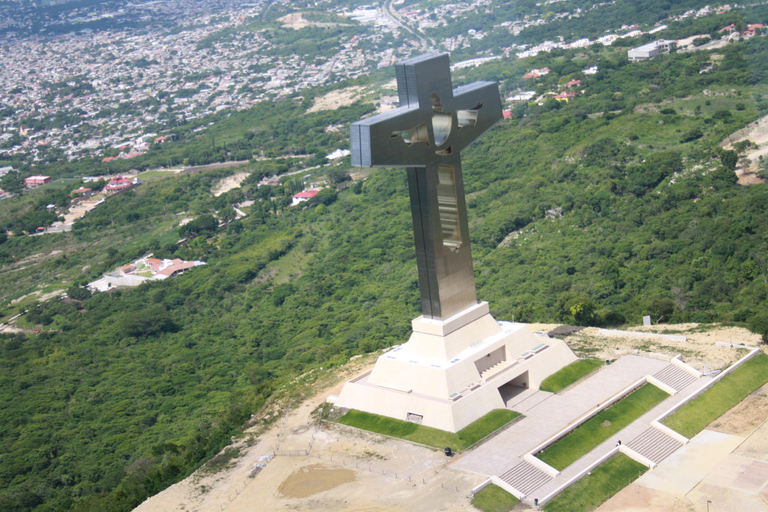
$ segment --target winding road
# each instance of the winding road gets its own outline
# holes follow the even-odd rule
[[[427,51],[431,48],[437,47],[433,39],[427,37],[416,29],[410,28],[402,17],[397,12],[394,6],[395,0],[391,0],[390,2],[385,4],[383,11],[386,16],[402,29],[412,34],[421,44],[423,50]]]

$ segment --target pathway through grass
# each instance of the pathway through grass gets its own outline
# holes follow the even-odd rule
[[[572,432],[551,445],[536,456],[541,460],[561,471],[640,417],[669,396],[666,392],[650,384],[646,384],[641,387],[611,407],[600,412],[579,426]]]

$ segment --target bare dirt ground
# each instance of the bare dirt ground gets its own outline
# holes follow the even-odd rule
[[[33,296],[38,296],[37,301],[40,302],[45,302],[62,294],[62,290],[56,290],[48,293],[44,293],[43,294],[41,290],[37,290],[25,295],[11,301],[11,304],[15,304],[20,302],[26,298]]]
[[[232,444],[240,450],[240,456],[226,468],[217,472],[209,472],[203,467],[190,477],[146,501],[135,510],[140,512],[203,511],[325,510],[376,511],[440,510],[459,512],[470,509],[471,489],[483,481],[484,477],[445,468],[449,461],[441,451],[331,424],[317,424],[311,413],[331,394],[337,394],[346,380],[370,367],[373,357],[367,356],[352,361],[339,372],[320,384],[323,391],[289,409],[285,399],[270,405],[254,420],[257,424],[265,419],[274,421],[266,429],[255,426],[249,432],[249,437]],[[250,436],[257,436],[255,444],[248,446]],[[255,463],[264,465],[263,469],[254,471]],[[278,456],[271,458],[276,449]]]
[[[282,17],[277,20],[282,23],[284,28],[291,28],[297,30],[299,30],[308,26],[328,27],[341,26],[348,26],[348,24],[324,22],[315,22],[307,20],[303,18],[303,13],[293,13]]]
[[[364,89],[362,86],[353,86],[348,88],[335,91],[329,93],[316,99],[312,107],[306,112],[311,113],[327,110],[334,110],[340,107],[350,105],[359,99]]]
[[[715,325],[701,325],[692,323],[685,324],[626,327],[625,331],[665,334],[688,337],[686,342],[662,337],[644,337],[625,335],[604,335],[599,328],[585,328],[565,338],[569,346],[580,356],[588,356],[603,359],[614,359],[622,355],[639,351],[653,357],[668,359],[680,353],[686,362],[700,371],[707,371],[726,367],[743,356],[739,350],[731,347],[716,346],[715,342],[721,342],[757,346],[761,337],[741,327],[724,327]],[[552,326],[543,325],[543,328],[534,330],[544,330]]]
[[[212,193],[214,197],[218,197],[227,192],[241,186],[244,181],[250,176],[250,172],[241,172],[223,179],[216,183],[212,188]]]
[[[209,471],[205,466],[185,480],[150,498],[137,508],[138,512],[181,512],[226,511],[231,512],[308,510],[357,511],[471,511],[471,489],[483,482],[485,477],[452,469],[441,451],[333,424],[318,422],[312,413],[332,394],[338,394],[346,380],[371,367],[376,355],[355,358],[338,371],[304,375],[296,378],[297,389],[278,398],[254,417],[245,437],[231,444],[240,454],[220,471]],[[611,358],[643,348],[652,349],[657,357],[671,357],[685,349],[687,360],[700,366],[719,367],[737,358],[736,349],[711,347],[715,341],[731,341],[755,345],[758,338],[744,329],[715,327],[705,331],[695,323],[684,326],[637,327],[630,330],[687,329],[688,342],[672,342],[666,338],[603,337],[593,328],[584,329],[567,337],[569,344],[593,356]],[[691,510],[685,499],[661,495],[656,491],[629,487],[604,505],[606,511],[635,510],[687,512]],[[748,430],[768,406],[768,397],[756,393],[739,413],[732,411],[712,427],[737,432]],[[548,332],[560,324],[529,324],[530,330]],[[314,379],[307,389],[301,388],[301,382]],[[529,510],[521,504],[515,511]]]
[[[736,173],[739,179],[738,182],[741,185],[748,185],[764,183],[764,179],[760,178],[755,174],[759,167],[760,158],[768,155],[768,116],[761,118],[726,138],[720,145],[727,149],[732,149],[733,144],[747,139],[758,145],[757,149],[752,149],[746,152],[745,157],[750,160],[750,164],[745,166],[740,163],[736,169]]]
[[[64,219],[64,222],[57,221],[50,224],[53,226],[63,226],[74,222],[85,216],[89,212],[97,207],[98,200],[83,201],[79,204],[71,208],[63,215]]]
[[[707,429],[725,433],[745,437],[755,431],[768,417],[768,383],[750,395],[746,399],[722,416],[709,425]],[[764,456],[768,456],[768,438],[766,438],[763,452]]]

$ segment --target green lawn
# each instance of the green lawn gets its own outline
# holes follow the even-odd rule
[[[536,456],[541,460],[561,471],[641,416],[669,396],[666,392],[650,384],[645,384],[622,400],[609,408],[600,412],[579,426],[572,432],[551,445]]]
[[[690,439],[702,430],[710,423],[739,403],[751,393],[768,381],[768,357],[764,354],[759,354],[723,378],[702,394],[682,407],[662,423]]]
[[[490,484],[475,495],[472,500],[472,505],[476,508],[484,512],[508,512],[519,503],[519,500],[509,493],[496,485]]]
[[[586,475],[553,499],[544,505],[543,509],[547,512],[585,512],[591,510],[611,497],[646,471],[647,467],[631,459],[626,455],[619,453],[591,471],[591,475]]]
[[[596,359],[581,359],[574,362],[548,377],[540,384],[540,390],[555,393],[580,379],[604,363],[600,360]]]
[[[519,413],[504,409],[496,409],[454,434],[449,432],[413,423],[368,413],[355,410],[350,410],[337,421],[342,424],[439,448],[450,447],[454,450],[464,450],[505,425],[517,417]]]

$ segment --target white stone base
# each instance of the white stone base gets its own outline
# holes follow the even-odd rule
[[[380,356],[374,368],[348,382],[335,402],[339,406],[410,421],[452,432],[456,432],[493,410],[506,407],[499,388],[508,383],[520,389],[537,388],[543,379],[577,359],[565,343],[560,340],[536,336],[524,325],[496,321],[489,313],[488,304],[482,302],[444,321],[419,317],[413,321],[414,331],[408,342]]]

